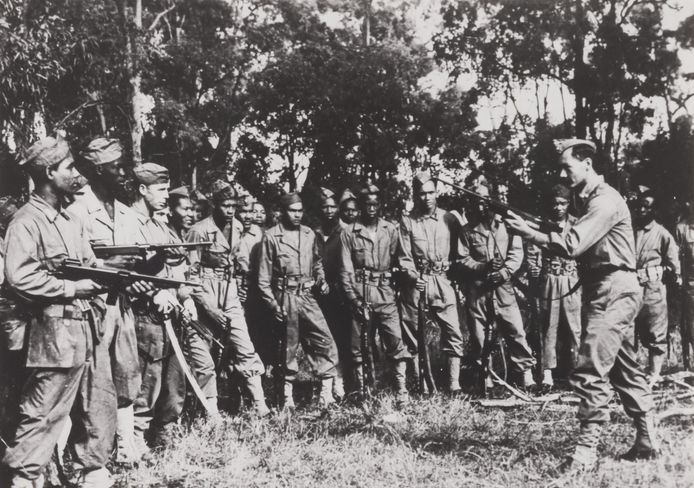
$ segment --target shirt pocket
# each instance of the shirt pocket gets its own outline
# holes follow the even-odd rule
[[[487,249],[487,241],[485,237],[475,234],[471,235],[469,240],[470,244],[470,254],[475,260],[484,262],[488,260]]]
[[[357,269],[363,268],[366,264],[366,249],[363,247],[359,247],[352,250],[352,257],[354,268]]]
[[[56,270],[69,256],[64,244],[57,235],[50,235],[53,233],[45,233],[42,242],[42,250],[44,254],[42,260],[46,266],[51,271]]]

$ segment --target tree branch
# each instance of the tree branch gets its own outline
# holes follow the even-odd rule
[[[176,8],[176,4],[173,4],[168,8],[158,14],[157,15],[152,23],[149,27],[148,30],[154,30],[154,29],[161,19]]]

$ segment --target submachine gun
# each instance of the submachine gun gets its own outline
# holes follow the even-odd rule
[[[116,303],[117,293],[136,281],[142,281],[150,283],[157,288],[177,288],[181,286],[201,287],[200,283],[172,279],[137,273],[125,270],[113,268],[99,268],[84,266],[79,260],[67,258],[55,271],[54,274],[68,280],[76,281],[83,279],[89,279],[105,286],[108,288],[108,293],[107,304],[112,305]]]
[[[488,197],[479,194],[473,191],[451,182],[445,179],[435,177],[434,180],[439,182],[461,192],[470,197],[478,201],[484,202],[489,208],[500,216],[505,217],[511,212],[516,214],[528,222],[531,226],[544,233],[552,233],[550,232],[562,233],[562,227],[557,223],[547,220]]]
[[[200,241],[202,242],[186,243],[152,244],[107,245],[92,243],[92,249],[96,257],[101,259],[116,256],[139,256],[145,259],[148,252],[165,253],[180,248],[185,249],[195,247],[207,247],[212,245],[213,241]]]

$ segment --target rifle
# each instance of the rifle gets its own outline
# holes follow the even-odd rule
[[[180,322],[185,326],[188,327],[198,334],[200,337],[208,342],[211,342],[215,344],[223,351],[225,347],[219,340],[215,338],[211,331],[206,327],[202,325],[199,321],[193,320],[185,311],[182,306],[178,308],[180,314],[186,318]]]
[[[210,246],[214,243],[210,241],[200,241],[202,242],[188,243],[166,244],[143,244],[121,245],[106,245],[91,243],[92,249],[96,257],[101,259],[116,256],[140,256],[144,259],[148,252],[155,252],[159,253],[164,252],[170,249],[183,248],[189,248],[201,246],[206,247]]]
[[[150,283],[157,288],[176,288],[184,285],[188,286],[199,287],[200,283],[172,279],[137,273],[125,270],[112,268],[96,268],[85,266],[78,260],[68,258],[56,269],[54,273],[67,280],[75,281],[83,279],[88,279],[104,285],[109,288],[107,304],[111,305],[115,304],[118,291],[135,282],[142,281]]]
[[[436,177],[432,179],[458,190],[475,199],[484,203],[493,211],[503,217],[507,216],[509,212],[513,212],[527,221],[534,227],[541,232],[546,233],[554,232],[561,233],[562,227],[558,224],[534,215],[501,202],[479,194],[475,192],[453,183],[447,180]]]
[[[283,372],[286,367],[286,353],[287,331],[286,327],[288,319],[286,313],[285,301],[286,299],[286,291],[288,284],[288,276],[286,267],[282,267],[281,284],[281,288],[280,292],[279,305],[282,317],[282,320],[277,322],[278,330],[278,341],[276,354],[277,368],[277,372]],[[281,378],[283,374],[278,374],[277,379]],[[282,384],[278,381],[280,390],[282,388]]]
[[[685,370],[691,370],[690,363],[690,344],[691,340],[688,319],[691,320],[691,315],[694,311],[688,310],[687,301],[687,293],[685,289],[684,279],[681,288],[681,300],[680,329],[680,333],[682,345],[682,357]]]
[[[361,314],[362,324],[360,335],[362,362],[362,394],[365,399],[371,390],[375,385],[375,367],[373,354],[371,346],[371,339],[370,330],[371,326],[370,313],[370,305],[367,300],[367,272],[366,268],[362,268],[362,303]]]
[[[433,378],[428,348],[426,341],[426,335],[427,315],[429,307],[428,304],[428,292],[426,284],[425,289],[420,292],[418,303],[418,321],[417,340],[418,358],[419,380],[419,388],[421,393],[424,394],[426,384],[426,390],[430,394],[434,394],[438,392]],[[420,271],[420,279],[424,279],[424,270]]]

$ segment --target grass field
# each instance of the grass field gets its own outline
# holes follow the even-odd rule
[[[556,402],[511,409],[485,408],[466,400],[441,397],[416,400],[401,410],[395,409],[392,397],[384,393],[366,407],[348,406],[327,410],[300,410],[292,414],[282,413],[266,419],[255,419],[251,416],[225,417],[221,424],[211,425],[199,420],[181,432],[174,447],[155,454],[152,464],[118,474],[119,487],[251,487],[255,486],[300,487],[519,487],[563,486],[570,487],[694,487],[694,424],[689,417],[673,417],[660,424],[663,455],[658,460],[636,463],[618,461],[617,455],[627,450],[633,438],[633,428],[617,404],[600,446],[600,462],[595,472],[575,477],[557,478],[554,468],[570,451],[578,426],[575,416],[575,406]],[[675,403],[660,401],[659,411],[671,408]]]

